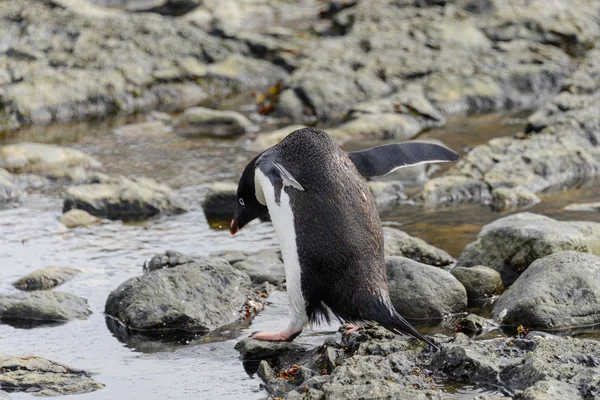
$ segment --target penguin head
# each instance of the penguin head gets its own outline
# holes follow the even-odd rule
[[[237,192],[237,205],[230,226],[230,233],[233,235],[243,228],[246,224],[268,212],[268,208],[257,199],[255,179],[255,170],[257,166],[256,160],[261,156],[259,155],[250,162],[246,167],[239,181]]]

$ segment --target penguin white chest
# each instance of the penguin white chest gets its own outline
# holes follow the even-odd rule
[[[278,236],[286,273],[286,283],[290,304],[290,317],[292,325],[296,324],[300,329],[307,321],[305,300],[301,289],[301,268],[298,254],[294,221],[294,216],[291,207],[289,196],[284,188],[281,189],[279,200],[279,205],[276,201],[276,189],[268,177],[258,168],[255,173],[255,185],[257,193],[257,198],[265,201],[275,230]]]

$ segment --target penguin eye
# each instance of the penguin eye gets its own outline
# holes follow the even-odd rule
[[[245,203],[243,199],[241,198],[239,198],[239,204],[243,206],[245,206]]]

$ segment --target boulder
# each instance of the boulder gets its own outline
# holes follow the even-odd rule
[[[46,144],[24,142],[22,143],[6,145],[0,147],[0,168],[3,168],[13,173],[33,173],[42,175],[51,178],[66,178],[75,180],[82,179],[86,176],[86,169],[101,166],[95,159],[80,151],[64,147]]]
[[[243,135],[254,129],[253,124],[244,115],[234,111],[223,111],[202,107],[194,107],[187,109],[173,121],[173,128],[174,132],[180,135],[188,137],[222,137],[229,138]]]
[[[388,285],[391,300],[398,313],[408,319],[441,319],[450,315],[465,311],[467,304],[467,294],[463,285],[453,276],[448,272],[432,266],[420,263],[404,257],[388,257],[386,261]]]
[[[260,285],[266,281],[277,286],[282,285],[285,281],[285,269],[280,250],[276,249],[269,249],[257,252],[247,252],[229,251],[216,253],[212,253],[211,256],[218,257],[222,257],[228,260],[233,267],[248,274],[254,285]]]
[[[145,178],[129,178],[121,176],[110,177],[98,174],[87,180],[92,183],[73,186],[68,187],[64,194],[63,213],[73,209],[79,209],[98,217],[113,219],[133,220],[147,218],[160,213],[171,214],[181,213],[186,211],[185,207],[180,199],[170,188],[151,179]]]
[[[477,240],[466,246],[457,262],[457,266],[466,267],[477,265],[484,265],[494,269],[500,273],[505,284],[510,284],[535,260],[557,252],[570,250],[600,254],[600,223],[580,221],[558,221],[542,215],[527,213],[520,213],[499,219],[483,227],[478,235]]]
[[[399,256],[408,258],[417,261],[421,263],[440,267],[449,265],[455,262],[454,258],[444,251],[426,243],[421,239],[413,237],[400,230],[389,227],[383,227],[384,237],[384,248],[386,256]]]
[[[452,274],[466,289],[469,300],[479,300],[491,298],[500,295],[504,290],[504,286],[500,274],[495,270],[481,265],[477,265],[468,268],[464,267],[455,267],[450,271]]]
[[[80,297],[67,293],[55,291],[35,291],[33,292],[22,292],[0,296],[0,320],[14,320],[44,322],[61,322],[70,321],[76,319],[86,319],[91,313],[87,301]]]
[[[505,211],[535,205],[541,201],[539,197],[534,193],[525,188],[519,186],[514,188],[500,187],[492,190],[492,198],[491,202],[492,208],[498,211]]]
[[[49,266],[35,271],[19,279],[12,284],[18,289],[27,291],[38,290],[48,290],[60,285],[76,276],[81,271],[77,269],[66,267]]]
[[[228,182],[217,182],[210,185],[203,201],[202,202],[202,207],[206,218],[209,222],[213,221],[218,222],[229,222],[232,218],[238,202],[237,195],[237,184]]]
[[[77,209],[72,209],[61,215],[60,222],[68,228],[74,228],[78,227],[92,225],[102,220],[94,216],[83,210]]]
[[[93,380],[90,373],[82,370],[75,369],[60,363],[40,357],[31,355],[19,356],[0,355],[0,387],[11,392],[23,392],[40,396],[52,396],[82,394],[92,392],[104,388],[104,385]],[[1,397],[4,392],[0,392],[0,398],[10,399],[10,397]]]
[[[494,304],[493,316],[503,325],[517,326],[522,325],[529,328],[544,329],[565,329],[600,324],[600,257],[590,254],[571,251],[565,251],[547,256],[534,261],[521,275],[514,283]]]
[[[194,260],[177,255],[156,256],[164,261],[166,268],[152,270],[139,277],[131,278],[110,293],[105,306],[105,312],[120,321],[131,330],[152,333],[173,331],[203,333],[208,332],[241,319],[244,306],[247,300],[253,293],[250,278],[244,273],[235,269],[225,259],[200,259]]]

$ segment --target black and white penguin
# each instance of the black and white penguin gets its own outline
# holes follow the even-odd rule
[[[232,235],[252,220],[268,212],[279,240],[285,267],[290,310],[288,327],[278,333],[260,332],[252,336],[257,339],[276,341],[290,341],[300,334],[306,323],[329,322],[330,312],[342,321],[353,324],[369,321],[375,321],[392,332],[408,334],[436,347],[432,341],[421,334],[394,309],[388,293],[384,255],[384,240],[382,227],[374,200],[365,178],[385,175],[398,168],[422,163],[445,162],[458,160],[458,154],[440,145],[414,142],[385,145],[362,151],[347,153],[340,149],[325,132],[312,128],[305,128],[293,132],[279,143],[263,152],[249,163],[242,174],[237,191],[238,203],[230,228]],[[351,325],[350,331],[358,329],[357,325]]]

